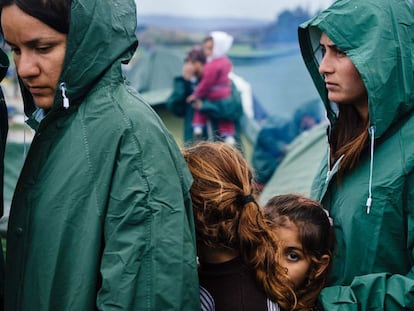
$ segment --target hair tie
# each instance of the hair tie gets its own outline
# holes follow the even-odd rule
[[[252,202],[256,203],[255,199],[254,198],[250,193],[249,195],[239,196],[239,201],[242,206],[243,206],[248,203]]]

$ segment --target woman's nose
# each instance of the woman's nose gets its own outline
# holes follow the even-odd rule
[[[40,71],[40,68],[37,61],[36,57],[31,53],[21,53],[15,60],[18,75],[22,78],[30,78],[39,75]]]
[[[331,73],[333,70],[332,64],[329,56],[327,52],[322,58],[319,65],[319,72],[322,74]]]

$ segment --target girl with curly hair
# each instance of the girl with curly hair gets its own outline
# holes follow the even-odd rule
[[[255,198],[252,194],[252,172],[247,162],[238,150],[226,144],[219,142],[203,142],[184,150],[183,154],[194,179],[190,192],[193,203],[193,209],[195,220],[197,249],[199,260],[199,277],[201,289],[200,293],[202,310],[212,310],[213,304],[216,311],[225,310],[293,310],[297,302],[295,294],[283,267],[278,264],[277,245],[277,238],[269,220],[265,218],[263,211],[256,202]]]
[[[296,310],[317,310],[316,306],[316,302],[319,295],[326,282],[330,268],[335,242],[334,232],[332,227],[330,218],[318,202],[297,194],[285,194],[275,196],[268,201],[265,206],[265,215],[272,223],[276,234],[279,240],[279,263],[286,268],[286,272],[295,291],[297,300]]]

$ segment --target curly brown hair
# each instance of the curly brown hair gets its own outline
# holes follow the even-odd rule
[[[255,271],[256,278],[268,297],[279,304],[283,310],[292,310],[296,304],[296,297],[293,289],[289,284],[284,268],[277,263],[277,240],[269,222],[264,216],[263,211],[252,197],[252,172],[247,162],[237,149],[221,142],[202,142],[196,145],[185,149],[183,154],[194,179],[190,192],[193,203],[197,243],[212,248],[218,249],[237,250],[244,263]]]
[[[318,202],[301,195],[295,194],[276,195],[268,201],[265,206],[265,216],[271,221],[273,228],[284,227],[291,223],[295,224],[298,229],[299,237],[303,250],[305,256],[310,263],[310,268],[306,283],[295,290],[298,301],[295,310],[305,310],[310,308],[315,305],[316,300],[326,283],[331,264],[335,243],[335,235],[327,213]],[[329,262],[323,272],[319,274],[318,271],[322,264],[322,258],[325,254],[329,256]]]

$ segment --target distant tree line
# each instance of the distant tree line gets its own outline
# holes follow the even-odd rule
[[[222,30],[227,31],[235,37],[235,44],[246,44],[257,48],[269,46],[280,43],[285,43],[289,44],[298,42],[297,31],[299,25],[313,17],[314,13],[311,13],[300,7],[292,10],[285,10],[275,17],[275,20],[264,25],[248,27],[245,26],[241,27],[236,25],[224,27]],[[201,29],[196,30],[182,29],[168,29],[160,27],[154,27],[143,25],[136,30],[139,35],[140,42],[143,46],[166,45],[189,45],[198,43],[208,34],[209,30],[202,31]],[[409,1],[414,5],[414,0]]]
[[[261,37],[259,44],[265,44],[278,42],[283,43],[297,42],[297,33],[298,25],[310,19],[313,16],[310,13],[299,7],[292,11],[286,10],[280,13],[275,21],[265,28]]]

